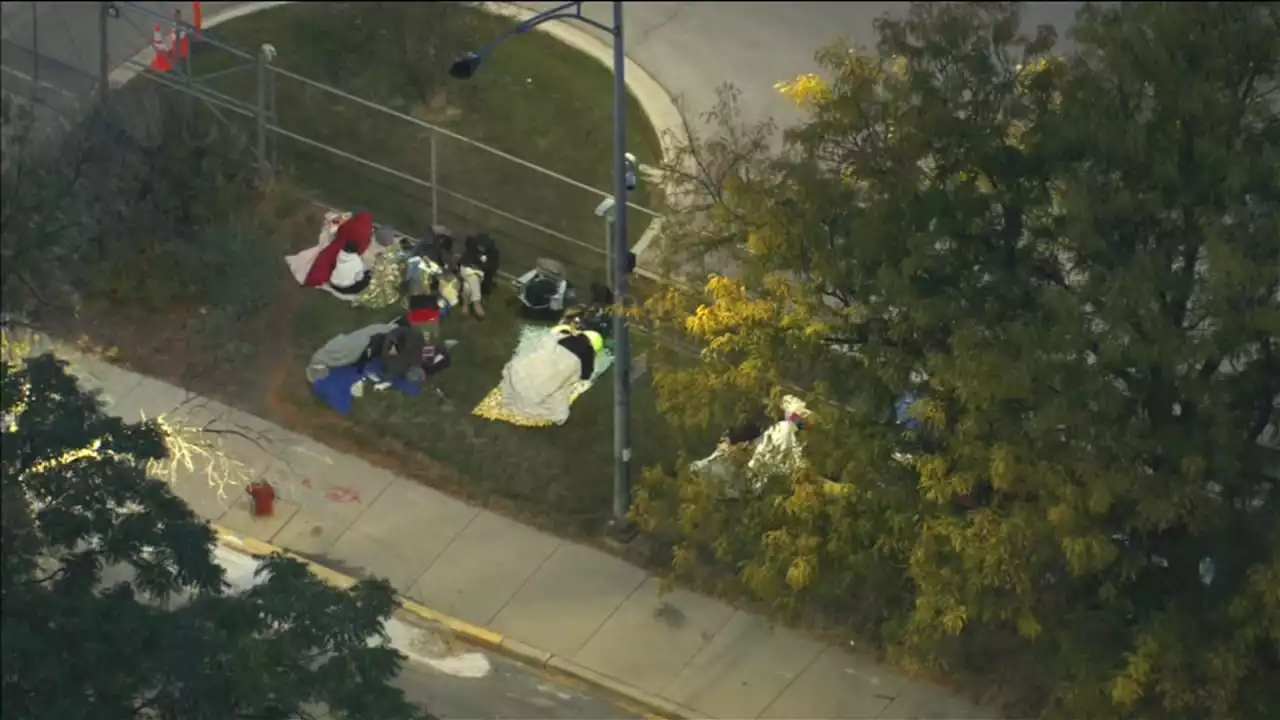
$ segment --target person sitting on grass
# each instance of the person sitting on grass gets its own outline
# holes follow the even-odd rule
[[[354,241],[348,241],[337,256],[335,265],[329,279],[329,287],[335,292],[345,296],[353,296],[358,295],[370,284],[371,274],[365,266],[357,245]]]
[[[478,319],[484,319],[485,313],[482,300],[490,294],[498,271],[499,261],[498,250],[487,234],[482,233],[466,238],[463,252],[458,262],[459,269],[458,274],[461,281],[461,303]]]
[[[354,242],[356,255],[363,255],[368,249],[373,240],[374,228],[372,214],[367,211],[359,211],[338,226],[334,232],[332,240],[319,251],[311,262],[302,284],[310,287],[320,287],[330,282],[339,255]]]
[[[403,371],[412,364],[412,371],[406,372],[405,376],[416,382],[449,367],[451,359],[449,350],[455,342],[441,339],[439,329],[439,320],[442,315],[437,296],[416,295],[409,297],[409,310],[392,323],[397,328],[388,335],[407,349],[395,351],[398,357],[392,361],[384,360],[384,365],[390,363],[393,370]],[[418,340],[408,343],[402,340],[406,333],[418,336]]]
[[[445,341],[441,340],[440,319],[448,314],[450,303],[437,293],[420,293],[409,296],[407,300],[407,311],[393,322],[399,326],[416,328],[424,337],[428,344],[452,345],[455,341]]]

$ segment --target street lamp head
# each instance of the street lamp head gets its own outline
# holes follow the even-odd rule
[[[478,68],[482,60],[481,56],[473,52],[468,52],[452,64],[449,69],[449,74],[456,79],[465,80],[470,79]]]
[[[626,188],[629,191],[635,190],[638,184],[638,177],[639,165],[635,156],[628,152],[624,154],[624,172]]]
[[[610,197],[605,197],[602,201],[596,208],[594,212],[596,216],[607,219],[612,223],[613,214],[613,210],[616,204],[614,198]]]

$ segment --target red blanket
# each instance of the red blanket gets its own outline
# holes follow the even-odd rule
[[[311,287],[318,287],[328,282],[333,271],[339,254],[348,242],[354,242],[358,253],[363,254],[368,248],[372,240],[373,232],[373,218],[370,212],[362,211],[356,213],[338,227],[333,240],[317,255],[304,281],[304,285]]]

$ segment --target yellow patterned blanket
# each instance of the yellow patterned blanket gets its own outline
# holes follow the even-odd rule
[[[490,420],[504,422],[521,427],[550,427],[558,424],[554,419],[524,412],[514,403],[504,400],[501,381],[498,386],[489,392],[472,411],[473,415]],[[577,380],[568,388],[567,401],[570,405],[589,389],[600,376],[609,369],[613,361],[613,356],[607,349],[597,354],[595,361],[594,373],[590,380]],[[551,332],[548,328],[540,326],[525,326],[521,331],[519,342],[513,355],[512,362],[525,358],[538,351],[538,346]]]

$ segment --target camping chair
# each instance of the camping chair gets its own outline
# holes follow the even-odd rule
[[[550,321],[558,319],[561,313],[574,302],[574,293],[571,283],[567,280],[564,268],[559,262],[545,258],[538,258],[534,268],[515,280],[513,284],[522,307],[526,314]]]

